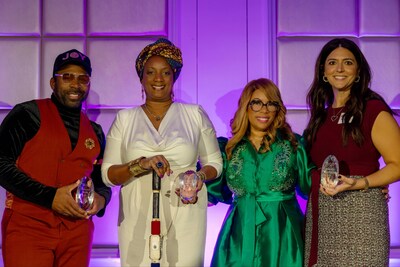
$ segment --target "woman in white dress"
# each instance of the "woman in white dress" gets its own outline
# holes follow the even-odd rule
[[[120,206],[118,223],[121,266],[149,266],[153,262],[149,257],[149,238],[151,234],[151,223],[153,215],[152,173],[153,169],[161,177],[160,208],[160,216],[162,243],[160,266],[203,266],[206,230],[207,194],[203,181],[218,177],[222,168],[222,160],[214,128],[205,111],[198,105],[173,102],[173,85],[180,73],[182,66],[181,50],[165,39],[160,39],[142,49],[136,60],[136,70],[141,81],[146,98],[145,103],[137,108],[121,110],[117,115],[109,131],[102,168],[103,180],[109,186],[120,186]],[[188,170],[195,170],[199,160],[201,168],[198,172],[199,180],[197,186],[197,197],[190,201],[181,200],[175,191],[179,174]]]

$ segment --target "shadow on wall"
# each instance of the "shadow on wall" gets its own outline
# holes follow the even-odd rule
[[[7,103],[3,102],[0,101],[0,124],[1,124],[3,120],[7,115],[9,111],[13,108],[13,106]]]
[[[0,100],[0,107],[4,107],[9,108],[14,107],[8,103],[4,102],[1,102]]]
[[[400,126],[400,94],[398,94],[389,105],[397,112],[397,116],[395,116],[395,118]]]
[[[400,109],[400,94],[399,94],[393,98],[393,100],[390,104],[391,107],[394,107]]]
[[[233,89],[231,90],[226,94],[220,97],[216,102],[216,114],[221,120],[225,125],[226,128],[225,137],[231,137],[231,132],[230,123],[234,116],[236,109],[237,111],[238,105],[238,101],[243,90],[243,88],[239,88],[241,89]]]
[[[85,108],[86,112],[90,119],[91,120],[97,122],[97,120],[101,112],[101,109],[99,108],[91,108],[91,106],[97,107],[100,106],[100,96],[96,91],[92,90],[90,90],[89,95],[85,102],[83,106]]]

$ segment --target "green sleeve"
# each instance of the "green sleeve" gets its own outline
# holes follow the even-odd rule
[[[232,203],[232,193],[228,188],[225,176],[227,164],[227,158],[226,154],[225,149],[228,139],[224,137],[217,137],[218,141],[221,152],[223,159],[223,169],[221,175],[215,179],[206,183],[208,195],[208,202],[209,202],[215,205],[219,202],[230,204]]]
[[[296,135],[297,138],[299,143],[297,150],[297,156],[298,178],[298,188],[297,193],[303,198],[307,198],[310,192],[311,188],[311,173],[314,168],[315,170],[315,165],[311,162],[305,148],[305,142],[304,138],[299,136],[300,135]]]

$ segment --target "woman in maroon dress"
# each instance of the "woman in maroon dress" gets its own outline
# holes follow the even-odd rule
[[[381,188],[400,179],[400,131],[393,112],[380,95],[370,89],[371,74],[369,64],[356,44],[348,39],[341,38],[329,41],[322,49],[317,59],[314,79],[307,96],[311,114],[305,133],[311,158],[320,170],[326,157],[330,155],[335,155],[339,162],[339,182],[337,186],[328,185],[324,186],[320,185],[320,171],[313,175],[312,190],[307,209],[305,266],[377,266],[388,266],[390,241],[387,202]],[[382,157],[386,165],[380,169],[379,160]]]

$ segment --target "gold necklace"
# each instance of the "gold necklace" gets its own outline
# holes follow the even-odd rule
[[[156,121],[160,121],[166,114],[168,110],[171,105],[169,105],[167,109],[164,113],[165,114],[160,115],[156,115],[151,112],[148,108],[146,104],[144,104],[144,106],[146,110],[151,116],[155,118]]]
[[[339,117],[339,113],[340,115],[345,106],[344,106],[335,114],[333,109],[332,107],[333,114],[330,118],[332,122],[336,121]]]

